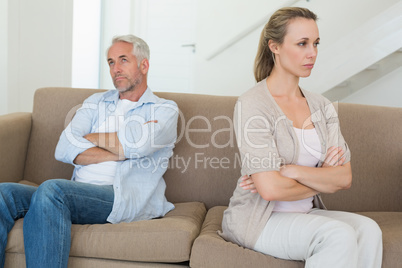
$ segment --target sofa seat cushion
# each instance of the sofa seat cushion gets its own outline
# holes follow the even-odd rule
[[[217,234],[217,230],[221,230],[221,224],[224,210],[227,208],[226,206],[212,207],[208,212],[202,227],[201,233],[194,243],[191,255],[190,266],[195,268],[200,267],[287,267],[291,268],[300,267],[304,267],[304,262],[282,260],[247,249],[230,242],[226,241]],[[397,267],[402,261],[402,228],[402,212],[366,212],[359,213],[375,220],[379,225],[383,234],[383,246],[384,250],[383,261],[383,267]]]
[[[398,267],[402,262],[402,212],[359,212],[359,214],[364,215],[371,218],[377,222],[380,227],[382,231],[383,243],[383,260],[382,267]]]
[[[70,256],[120,260],[127,261],[150,262],[181,262],[188,261],[190,257],[191,248],[195,239],[199,234],[206,212],[204,204],[197,202],[175,203],[175,209],[171,211],[162,218],[128,223],[110,224],[78,225],[74,224],[72,227],[72,242]],[[16,223],[14,227],[9,234],[8,243],[6,248],[6,252],[11,253],[24,253],[23,240],[23,219],[19,219]]]
[[[221,229],[221,224],[224,210],[228,207],[224,206],[218,206],[210,209],[208,212],[202,227],[201,233],[194,243],[192,250],[190,262],[190,267],[196,268],[199,267],[229,267],[233,268],[254,267],[280,267],[303,268],[305,263],[278,259],[240,246],[236,244],[226,241],[216,233]]]

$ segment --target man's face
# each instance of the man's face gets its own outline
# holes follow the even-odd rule
[[[146,72],[140,70],[141,64],[139,69],[136,57],[132,53],[133,49],[133,45],[129,43],[123,42],[117,42],[111,46],[108,52],[107,60],[110,68],[110,72],[115,88],[121,93],[129,91],[134,91],[136,87],[141,84],[146,76]]]

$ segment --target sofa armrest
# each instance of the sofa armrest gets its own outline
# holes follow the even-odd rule
[[[32,113],[14,113],[0,116],[0,182],[17,182],[23,179],[24,168],[25,164],[32,122]]]

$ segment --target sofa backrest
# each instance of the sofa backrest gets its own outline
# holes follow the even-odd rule
[[[353,180],[351,188],[345,191],[340,191],[334,194],[328,195],[323,195],[324,202],[329,209],[340,210],[345,210],[354,212],[363,211],[402,211],[402,109],[398,108],[353,104],[339,103],[338,111],[342,133],[351,150],[351,159]]]
[[[102,90],[86,89],[60,88],[43,88],[36,91],[34,97],[34,103],[32,117],[32,124],[31,135],[28,147],[27,158],[25,167],[24,180],[26,180],[39,184],[48,179],[55,178],[63,178],[70,179],[72,175],[73,166],[55,160],[54,152],[61,133],[67,125],[65,121],[73,113],[78,109],[80,104],[89,96]]]
[[[169,168],[164,177],[167,184],[166,197],[173,202],[201,201],[209,208],[218,205],[228,205],[240,174],[241,163],[234,135],[232,118],[235,104],[237,97],[171,93],[158,93],[161,97],[174,100],[180,109],[180,114],[178,126],[178,141],[174,150],[174,155],[171,159]]]
[[[167,185],[166,195],[169,201],[174,202],[200,201],[206,204],[207,208],[218,205],[227,205],[240,175],[241,162],[235,140],[232,122],[233,108],[238,97],[217,96],[175,93],[155,93],[161,97],[173,100],[177,103],[181,111],[178,127],[178,141],[174,150],[174,154],[169,163],[169,167],[164,177]],[[402,211],[401,193],[402,185],[402,132],[402,109],[350,104],[339,104],[339,113],[342,132],[352,152],[353,185],[351,189],[330,195],[323,195],[324,201],[328,208],[350,211]],[[24,175],[24,179],[39,184],[47,179],[56,178],[70,179],[74,168],[70,165],[59,162],[54,159],[54,152],[59,136],[79,105],[90,95],[102,90],[62,88],[45,88],[37,90],[35,94],[32,127]]]
[[[207,207],[218,205],[227,205],[235,187],[236,182],[240,174],[240,161],[233,131],[232,122],[233,110],[237,97],[224,97],[204,95],[173,93],[155,93],[160,97],[173,100],[178,104],[180,111],[178,127],[178,141],[174,150],[174,155],[169,163],[169,168],[164,177],[167,184],[166,197],[172,202],[199,201],[205,203]],[[32,128],[24,176],[24,179],[39,184],[48,179],[55,178],[71,179],[73,166],[54,160],[54,151],[60,135],[77,109],[87,97],[102,90],[63,88],[45,88],[35,91]]]

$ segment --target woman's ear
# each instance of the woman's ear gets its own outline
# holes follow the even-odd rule
[[[268,46],[272,53],[276,54],[277,53],[279,49],[279,45],[273,41],[271,40],[268,41]]]

